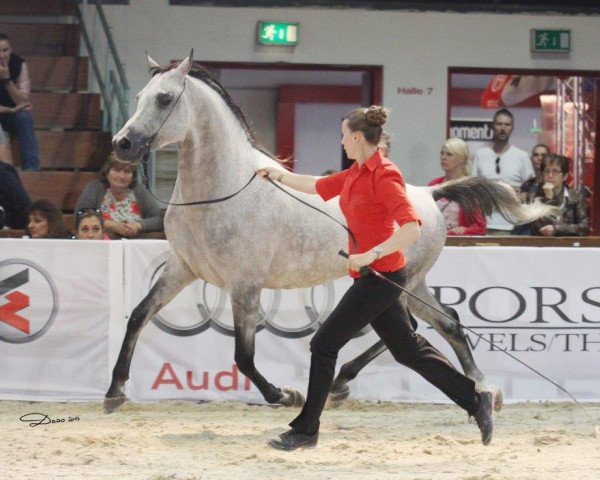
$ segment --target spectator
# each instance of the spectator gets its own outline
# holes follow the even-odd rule
[[[86,185],[77,202],[76,211],[88,208],[93,209],[99,209],[104,219],[104,230],[111,238],[130,237],[136,237],[142,232],[163,231],[163,212],[146,188],[142,185],[137,183],[135,166],[118,160],[113,152],[107,159],[101,170],[102,179],[93,180]]]
[[[518,192],[524,182],[534,176],[534,171],[527,153],[511,145],[509,139],[514,127],[513,113],[506,109],[501,109],[494,114],[493,121],[493,147],[484,147],[475,153],[473,165],[473,175],[502,180],[509,184]],[[514,226],[502,217],[500,213],[495,212],[487,218],[488,234],[497,235],[510,235]]]
[[[9,158],[7,142],[7,137],[2,129],[0,124],[0,162],[9,163]]]
[[[68,229],[64,221],[62,213],[54,204],[47,200],[42,200],[33,201],[29,208],[27,216],[28,222],[25,232],[30,238],[65,239],[70,237]]]
[[[440,161],[442,170],[444,170],[445,175],[434,179],[427,185],[431,186],[436,185],[444,182],[465,177],[469,175],[469,150],[466,142],[458,138],[449,138],[443,145],[440,153],[441,157]],[[445,221],[448,235],[486,235],[486,222],[483,214],[479,209],[471,220],[466,217],[463,210],[458,204],[445,199],[441,199],[436,202],[441,211]]]
[[[29,103],[30,83],[27,65],[24,59],[12,53],[10,42],[7,35],[0,33],[0,123],[3,129],[17,137],[19,141],[21,152],[21,166],[23,170],[39,170],[39,152],[33,126],[33,118],[31,112],[31,104]]]
[[[570,190],[565,184],[565,180],[569,167],[569,159],[563,155],[549,154],[542,162],[542,182],[536,194],[536,198],[540,198],[542,202],[558,206],[562,209],[556,218],[549,218],[537,220],[532,224],[532,235],[549,236],[586,236],[589,232],[589,220],[585,194],[581,191]]]
[[[549,148],[544,144],[538,144],[533,147],[531,157],[531,162],[535,173],[535,177],[530,178],[521,185],[519,195],[521,201],[527,203],[532,203],[542,180],[541,165],[542,162],[550,152]],[[531,223],[525,223],[527,224],[518,225],[513,228],[512,235],[532,235],[532,228]]]
[[[107,240],[110,238],[104,234],[104,219],[98,209],[84,209],[77,212],[75,216],[75,235],[77,239],[94,240]]]
[[[542,171],[541,166],[542,162],[550,153],[550,149],[544,144],[540,143],[533,147],[531,157],[531,162],[535,175],[535,176],[527,180],[521,185],[520,192],[522,201],[529,203],[531,202],[537,191],[539,185],[542,180]]]
[[[23,186],[16,170],[13,166],[7,163],[0,161],[0,205],[3,209],[4,213],[4,220],[0,228],[4,226],[15,229],[24,229],[27,223],[27,217],[26,213],[28,208],[31,203],[29,196]]]

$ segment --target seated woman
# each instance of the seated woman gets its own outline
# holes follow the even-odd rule
[[[119,161],[113,152],[108,158],[101,170],[102,178],[93,180],[86,185],[77,202],[75,210],[79,211],[85,209],[99,209],[104,219],[104,230],[112,238],[128,237],[132,238],[137,236],[142,232],[163,231],[163,213],[160,207],[143,185],[137,183],[136,176],[136,170],[133,165]]]
[[[543,201],[541,202],[559,206],[561,210],[559,215],[555,218],[549,218],[537,220],[532,224],[532,234],[540,236],[586,236],[589,232],[589,218],[585,195],[582,191],[572,190],[567,187],[565,180],[569,170],[569,159],[563,155],[555,154],[549,154],[542,162],[542,180],[535,196]]]
[[[430,186],[436,185],[444,182],[465,177],[469,175],[469,150],[466,142],[458,138],[449,138],[443,145],[440,154],[441,156],[440,161],[442,170],[444,170],[445,175],[434,179],[427,184]],[[460,206],[445,199],[441,199],[436,202],[441,211],[445,221],[448,235],[485,235],[487,231],[485,216],[480,210],[476,212],[473,219],[469,220],[464,213]]]
[[[92,240],[106,240],[110,239],[104,232],[104,219],[99,210],[91,209],[84,209],[77,212],[75,216],[75,235],[77,239]]]
[[[70,237],[68,229],[64,221],[62,213],[54,204],[47,200],[41,200],[33,201],[27,212],[28,223],[25,230],[26,235],[35,239],[41,238],[50,239],[66,239]]]

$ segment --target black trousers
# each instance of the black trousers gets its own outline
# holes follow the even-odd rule
[[[475,382],[456,370],[443,354],[438,351],[424,338],[415,332],[407,311],[399,300],[400,292],[397,288],[372,275],[356,279],[331,314],[317,331],[310,343],[312,354],[307,399],[301,412],[289,425],[299,433],[312,435],[319,431],[319,420],[334,378],[336,362],[339,350],[360,330],[369,324],[385,344],[396,361],[414,370],[443,392],[471,415],[478,409],[480,395],[475,391]],[[403,287],[406,283],[405,268],[397,271],[382,273],[389,279]]]

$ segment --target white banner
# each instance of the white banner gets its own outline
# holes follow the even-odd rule
[[[96,399],[103,396],[108,386],[109,352],[108,348],[111,295],[122,289],[122,283],[110,284],[111,275],[119,281],[122,262],[121,243],[93,241],[89,242],[5,239],[0,242],[0,355],[2,362],[0,373],[0,398],[42,400],[81,400]],[[117,307],[122,317],[122,306]]]
[[[566,400],[570,397],[499,350],[505,350],[545,375],[582,400],[600,400],[598,365],[600,358],[600,283],[597,273],[600,269],[600,250],[591,248],[447,247],[428,277],[428,284],[443,302],[456,309],[464,325],[468,326],[498,347],[494,348],[470,332],[466,332],[478,365],[490,381],[500,386],[509,400]]]
[[[567,400],[567,395],[501,351],[505,350],[539,371],[583,400],[600,400],[596,369],[600,347],[600,287],[593,274],[600,266],[596,249],[554,249],[458,247],[446,249],[429,276],[429,284],[442,301],[456,308],[464,324],[495,344],[496,349],[472,333],[466,332],[477,363],[490,382],[502,387],[506,400]],[[170,398],[223,399],[262,402],[262,395],[239,374],[233,363],[232,315],[227,295],[203,282],[197,282],[184,290],[145,330],[134,355],[130,393],[133,399],[150,400]],[[308,289],[264,292],[261,300],[262,326],[256,337],[256,367],[272,384],[279,386],[290,385],[305,393],[310,359],[308,343],[313,332],[349,286],[349,279],[340,279],[329,285]],[[397,365],[386,352],[365,368],[351,384],[352,398],[365,399],[426,401],[447,401],[441,393],[407,368]],[[159,241],[125,248],[127,312],[146,294],[165,260],[166,247]],[[352,340],[340,353],[338,367],[361,353],[378,339],[372,331]],[[458,361],[447,343],[425,323],[421,322],[418,330],[458,366]]]
[[[123,340],[128,316],[159,276],[170,249],[166,241],[79,242],[68,241],[5,239],[0,244],[0,399],[57,400],[101,399],[107,390],[112,369]],[[600,268],[599,248],[447,247],[428,277],[428,283],[440,300],[456,309],[463,323],[476,333],[466,332],[477,364],[490,382],[503,388],[506,400],[569,400],[565,393],[505,354],[504,350],[536,369],[582,400],[600,401],[597,367],[600,356],[600,284],[596,275]],[[186,399],[226,399],[262,403],[262,397],[234,365],[233,321],[227,294],[199,280],[185,289],[144,328],[135,351],[127,391],[133,400]],[[276,387],[290,385],[305,393],[308,379],[310,338],[350,284],[348,277],[310,289],[262,292],[261,321],[256,337],[255,363],[259,371]],[[395,363],[387,351],[366,367],[350,385],[353,399],[429,401],[447,401],[442,394],[412,371]],[[357,356],[378,340],[371,330],[359,335],[340,351],[338,367]],[[422,321],[418,330],[457,365],[457,359],[447,343]],[[494,349],[485,340],[494,341]]]

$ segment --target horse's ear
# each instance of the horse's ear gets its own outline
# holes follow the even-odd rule
[[[160,65],[150,57],[147,51],[145,53],[146,55],[149,68],[151,70],[155,68],[160,68]]]
[[[178,73],[183,76],[187,75],[189,72],[191,68],[192,61],[193,55],[193,49],[191,49],[190,55],[181,62],[180,64],[177,68]]]

